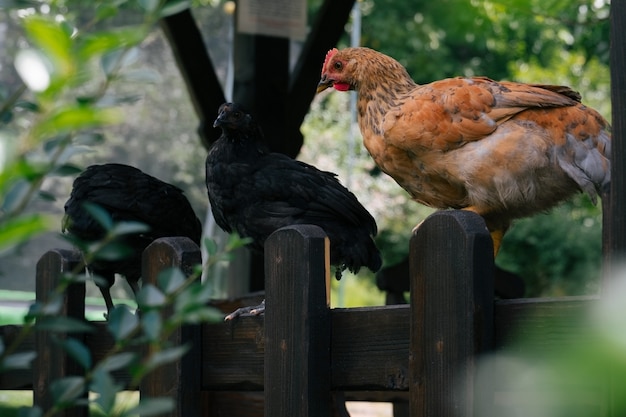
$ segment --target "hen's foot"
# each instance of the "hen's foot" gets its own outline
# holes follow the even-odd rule
[[[263,300],[260,305],[244,307],[240,308],[229,314],[224,318],[224,321],[228,321],[232,320],[237,317],[241,316],[250,315],[255,316],[259,315],[264,314],[265,308],[265,300]]]

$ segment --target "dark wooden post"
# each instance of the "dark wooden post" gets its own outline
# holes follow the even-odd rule
[[[201,330],[199,325],[189,325],[181,328],[172,334],[169,340],[173,345],[180,345],[186,343],[191,343],[191,350],[184,355],[181,360],[158,368],[142,380],[140,387],[140,395],[147,397],[170,397],[174,399],[176,407],[168,416],[175,417],[190,417],[201,416],[202,403],[201,386]],[[201,255],[200,250],[194,242],[185,237],[171,237],[157,239],[147,247],[143,254],[142,263],[142,282],[156,285],[159,272],[171,267],[179,267],[187,276],[192,273],[194,266],[201,263]]]
[[[330,412],[330,316],[328,291],[329,279],[329,240],[319,226],[299,225],[279,229],[268,238],[265,245],[266,303],[265,322],[265,369],[264,376],[265,398],[265,416],[282,417],[328,417]]]
[[[611,263],[626,261],[626,171],[624,162],[626,155],[626,33],[623,29],[626,22],[626,3],[622,1],[616,1],[611,4],[610,13],[610,38],[611,49],[610,61],[611,83],[612,119],[611,188],[609,202],[603,200],[603,204],[605,220],[603,224],[606,258]]]
[[[482,395],[474,385],[475,371],[478,354],[491,348],[493,337],[493,271],[494,267],[492,242],[482,218],[469,211],[441,211],[430,216],[416,229],[410,243],[411,302],[410,351],[409,359],[410,373],[410,408],[412,416],[429,417],[467,417],[478,415],[474,413],[474,395]]]
[[[54,404],[49,387],[52,381],[72,375],[84,375],[84,370],[75,362],[68,357],[60,346],[54,342],[54,338],[63,339],[67,335],[39,330],[35,332],[35,349],[37,356],[34,361],[33,370],[33,394],[34,404],[45,410],[50,410]],[[36,298],[38,302],[45,302],[49,300],[50,296],[62,281],[63,275],[72,271],[83,261],[79,252],[58,249],[49,251],[40,258],[36,267]],[[70,285],[63,295],[62,306],[60,315],[84,320],[85,302],[85,282]],[[87,417],[89,412],[86,404],[66,409],[57,415],[64,417]]]

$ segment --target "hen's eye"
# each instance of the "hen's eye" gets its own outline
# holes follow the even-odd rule
[[[342,67],[342,63],[338,61],[334,63],[334,68],[338,70],[340,70]]]
[[[241,112],[234,112],[233,114],[234,118],[239,119],[241,116]]]

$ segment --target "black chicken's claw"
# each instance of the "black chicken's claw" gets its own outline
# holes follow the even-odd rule
[[[239,308],[233,312],[227,315],[224,319],[224,321],[230,321],[238,317],[247,315],[256,316],[264,314],[265,308],[265,299],[258,305],[254,306],[250,306]]]

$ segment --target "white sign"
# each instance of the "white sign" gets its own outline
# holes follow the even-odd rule
[[[285,37],[297,40],[304,40],[306,36],[306,0],[239,0],[237,3],[237,26],[239,32],[253,34],[259,34],[280,37]]]

